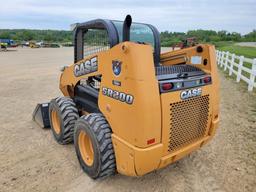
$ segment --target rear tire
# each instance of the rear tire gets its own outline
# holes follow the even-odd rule
[[[75,104],[71,98],[67,97],[59,97],[55,99],[54,99],[50,102],[49,111],[50,123],[52,131],[53,134],[56,141],[60,144],[67,144],[73,142],[73,137],[75,121],[79,118],[78,111]]]
[[[91,178],[96,179],[108,176],[115,174],[116,170],[116,164],[114,151],[112,143],[112,139],[111,136],[112,132],[110,127],[103,115],[98,113],[92,113],[88,115],[80,117],[76,122],[75,127],[74,138],[74,142],[77,156],[80,164],[85,173],[87,173]]]

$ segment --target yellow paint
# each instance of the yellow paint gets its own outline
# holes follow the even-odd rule
[[[80,151],[83,161],[85,162],[87,166],[92,166],[94,161],[94,152],[92,142],[89,135],[84,131],[82,129],[79,133],[78,140],[79,151]]]
[[[53,127],[54,130],[56,134],[60,134],[61,131],[60,120],[56,110],[54,108],[51,112],[51,116]]]
[[[160,94],[158,83],[155,72],[151,45],[146,45],[138,44],[131,42],[125,42],[117,45],[106,51],[103,51],[97,54],[98,64],[98,71],[78,77],[74,77],[74,64],[64,70],[60,78],[60,88],[65,96],[74,96],[74,88],[79,81],[95,75],[102,74],[98,103],[100,111],[104,114],[111,127],[113,132],[112,137],[115,153],[118,172],[130,176],[143,175],[152,171],[163,167],[181,158],[202,146],[212,138],[215,133],[218,126],[219,118],[219,81],[217,73],[215,54],[215,48],[210,45],[200,45],[203,49],[202,53],[196,52],[196,47],[192,47],[162,54],[161,55],[161,65],[171,65],[183,63],[191,65],[191,56],[202,56],[202,64],[195,65],[212,76],[212,85],[202,86],[202,96],[209,95],[209,109],[207,125],[203,137],[175,151],[169,152],[168,150],[170,130],[170,104],[180,102],[180,91],[178,91]],[[130,105],[125,103],[103,95],[101,87],[105,87],[134,96],[134,102]],[[112,60],[120,60],[122,63],[122,70],[120,76],[115,76],[112,70]],[[112,80],[121,81],[121,86],[112,85]],[[155,139],[155,143],[148,145],[146,142],[151,139]],[[80,63],[95,56],[92,55],[77,63]],[[203,60],[207,60],[207,65],[203,64]]]

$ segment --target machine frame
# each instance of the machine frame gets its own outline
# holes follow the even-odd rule
[[[108,158],[111,163],[109,173],[113,173],[116,165],[117,172],[131,176],[141,176],[154,170],[162,168],[180,159],[206,144],[215,134],[219,121],[219,79],[217,73],[215,46],[201,44],[191,47],[175,51],[160,54],[160,44],[159,33],[153,25],[145,24],[152,30],[154,37],[154,49],[147,43],[129,41],[129,32],[132,22],[130,17],[126,17],[123,26],[123,40],[119,39],[118,31],[112,21],[99,19],[79,24],[74,28],[74,64],[64,68],[61,74],[59,87],[65,97],[52,100],[49,109],[50,122],[55,138],[59,143],[64,144],[73,139],[73,131],[76,150],[80,164],[86,173],[95,178],[105,176],[104,168],[100,167],[95,170],[91,167],[95,166],[94,159],[99,167],[102,162],[100,162],[102,153],[99,148],[105,146],[103,141],[99,140],[105,133],[110,151],[102,150],[111,153]],[[84,58],[84,40],[83,35],[89,29],[103,29],[107,30],[110,49],[94,53]],[[64,129],[67,123],[66,134],[56,134],[56,125]],[[95,88],[90,85],[92,78],[100,83],[99,88]],[[83,148],[81,140],[86,143]],[[35,111],[35,115],[40,114]],[[72,120],[67,122],[67,118]]]

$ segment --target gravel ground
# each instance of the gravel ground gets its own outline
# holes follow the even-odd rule
[[[1,127],[0,138],[1,142],[0,147],[0,191],[6,192],[25,191],[149,191],[175,191],[180,192],[231,191],[255,191],[256,185],[256,93],[248,93],[246,85],[236,83],[231,79],[220,73],[221,83],[221,123],[215,138],[209,144],[185,158],[161,170],[136,178],[123,176],[119,174],[104,180],[96,181],[90,179],[82,171],[78,163],[73,145],[61,146],[54,141],[50,130],[41,130],[31,119],[31,115],[37,102],[47,101],[61,94],[58,89],[59,67],[72,63],[73,53],[72,48],[38,49],[21,48],[16,51],[0,52],[0,97],[0,117]]]

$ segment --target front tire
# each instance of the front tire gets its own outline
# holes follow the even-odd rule
[[[51,129],[55,139],[58,143],[63,144],[67,144],[73,142],[73,137],[75,121],[79,118],[78,111],[75,104],[71,98],[67,97],[59,97],[55,99],[54,99],[50,102],[49,111]]]
[[[112,132],[110,127],[103,115],[97,113],[93,113],[86,116],[83,116],[78,119],[75,125],[74,140],[75,147],[77,156],[80,164],[85,173],[87,173],[91,178],[96,179],[108,176],[115,174],[116,170],[116,166],[115,157],[111,136]]]

